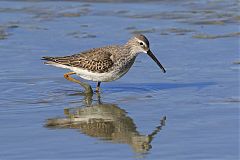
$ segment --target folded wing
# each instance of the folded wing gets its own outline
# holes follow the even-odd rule
[[[58,64],[68,67],[75,67],[88,70],[92,72],[97,72],[99,73],[108,72],[111,67],[113,66],[113,62],[111,58],[112,54],[109,52],[105,50],[98,48],[99,49],[94,49],[84,52],[78,54],[70,55],[72,56],[56,57],[42,57],[42,60],[46,60],[45,64],[49,64],[51,65]]]

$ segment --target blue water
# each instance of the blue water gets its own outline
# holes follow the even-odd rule
[[[164,159],[190,160],[194,159],[239,160],[239,107],[240,101],[239,86],[239,28],[238,1],[187,1],[173,1],[130,2],[104,2],[98,3],[90,2],[64,1],[60,2],[54,1],[0,1],[0,8],[0,96],[0,159],[88,159],[106,160],[111,159],[147,159],[151,160]],[[109,83],[102,83],[102,91],[99,98],[95,93],[88,103],[82,92],[82,87],[67,81],[62,77],[66,70],[43,65],[41,56],[60,56],[72,54],[91,48],[114,44],[124,44],[135,32],[145,34],[149,39],[152,50],[168,72],[164,75],[152,60],[143,54],[139,55],[134,65],[126,75],[119,80]],[[80,111],[80,118],[90,116],[91,121],[98,121],[99,115],[108,120],[96,124],[106,126],[106,130],[93,126],[96,123],[81,123],[89,129],[82,127],[64,126],[47,127],[48,120],[56,118],[63,119],[68,117],[64,114],[64,110],[69,109],[74,113]],[[158,130],[149,143],[145,144],[148,148],[141,150],[142,145],[135,145],[136,137],[151,135],[154,130]],[[94,88],[96,83],[89,82]],[[166,120],[161,124],[165,116]],[[83,111],[90,109],[87,113]]]

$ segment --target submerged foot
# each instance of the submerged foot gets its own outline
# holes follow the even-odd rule
[[[82,83],[81,86],[84,87],[85,91],[83,92],[86,94],[93,94],[93,92],[92,88],[89,84],[81,82]]]
[[[100,87],[97,87],[95,91],[96,93],[100,93]]]

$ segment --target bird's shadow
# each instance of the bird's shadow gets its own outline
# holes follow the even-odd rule
[[[119,92],[134,91],[138,92],[155,91],[172,89],[185,88],[189,88],[193,87],[198,89],[202,89],[209,86],[218,84],[214,82],[195,82],[193,83],[146,83],[128,84],[110,84],[106,85],[105,90],[109,92],[111,89],[113,93],[114,92]]]
[[[97,138],[97,139],[111,142],[115,143],[128,144],[136,153],[145,154],[149,151],[152,147],[151,143],[155,137],[162,129],[166,123],[166,116],[159,117],[159,121],[155,128],[150,129],[148,134],[143,134],[138,131],[133,118],[130,117],[125,110],[121,108],[116,104],[109,103],[103,102],[101,100],[100,94],[97,94],[97,101],[93,101],[93,96],[89,95],[85,95],[79,92],[79,93],[74,95],[83,96],[85,101],[83,107],[81,102],[81,107],[67,108],[64,109],[64,116],[59,116],[52,118],[47,119],[44,126],[51,129],[77,129],[82,133],[91,137]]]
[[[192,83],[113,83],[103,84],[101,90],[102,88],[101,93],[110,93],[129,92],[134,92],[138,93],[145,92],[156,92],[162,90],[174,89],[185,88],[191,88],[202,89],[210,86],[217,85],[217,83],[215,82],[194,82]],[[73,89],[75,90],[65,90],[69,96],[85,96],[86,94],[82,92],[84,91]]]
[[[116,83],[104,85],[102,89],[104,90],[102,94],[96,93],[89,95],[80,90],[64,90],[68,96],[77,96],[84,97],[83,103],[81,102],[77,107],[69,108],[64,108],[64,114],[65,116],[47,119],[45,127],[49,128],[76,129],[85,134],[89,136],[104,140],[110,141],[114,143],[123,143],[127,144],[131,146],[135,152],[140,153],[147,153],[152,147],[151,143],[154,138],[165,125],[166,121],[166,116],[161,117],[160,122],[156,127],[150,130],[148,134],[142,134],[138,131],[133,118],[130,117],[125,110],[121,108],[116,104],[107,103],[101,101],[101,95],[105,92],[109,93],[118,92],[141,92],[158,91],[162,90],[195,87],[193,88],[201,89],[212,85],[216,85],[218,83],[210,82],[198,82],[194,83],[150,83],[128,84],[120,84]],[[94,100],[93,97],[96,97],[97,100]]]

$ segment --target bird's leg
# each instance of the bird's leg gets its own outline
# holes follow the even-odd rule
[[[85,90],[84,93],[89,94],[93,94],[93,91],[90,85],[86,83],[82,82],[80,82],[80,81],[75,79],[70,76],[70,75],[75,74],[77,73],[73,72],[69,72],[65,74],[64,73],[64,78],[72,82],[80,84]]]
[[[98,82],[97,84],[96,91],[94,91],[99,93],[100,91],[100,86],[101,82]]]

